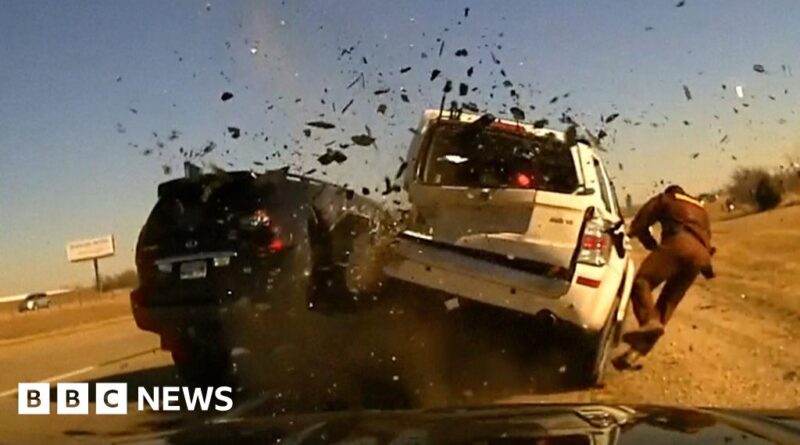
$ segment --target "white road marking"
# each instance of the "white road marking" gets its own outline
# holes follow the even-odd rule
[[[98,367],[92,366],[87,367],[83,368],[77,370],[55,376],[40,381],[37,383],[50,383],[55,382],[89,372],[94,370]],[[18,392],[18,388],[14,388],[0,393],[0,398],[14,395]]]

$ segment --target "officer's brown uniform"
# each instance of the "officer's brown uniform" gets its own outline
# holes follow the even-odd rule
[[[638,212],[631,224],[630,231],[631,236],[638,238],[647,249],[652,251],[642,264],[636,276],[631,297],[635,314],[641,326],[654,319],[666,324],[686,292],[701,272],[708,278],[712,278],[711,259],[713,252],[709,219],[706,211],[698,200],[685,194],[679,187],[673,186],[646,203]],[[656,222],[661,224],[662,233],[660,246],[655,240],[649,230]],[[653,299],[652,290],[666,282],[656,304]]]

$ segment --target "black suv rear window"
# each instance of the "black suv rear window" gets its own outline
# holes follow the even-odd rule
[[[422,182],[429,185],[454,186],[477,188],[503,188],[532,189],[564,193],[571,193],[578,187],[578,179],[571,152],[568,147],[523,131],[493,125],[478,132],[465,131],[466,123],[439,123],[430,130],[424,146],[425,156],[421,171]]]

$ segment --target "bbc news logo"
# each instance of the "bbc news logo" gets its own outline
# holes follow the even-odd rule
[[[233,407],[232,388],[227,386],[196,388],[173,386],[147,388],[139,386],[136,396],[136,410],[141,411],[148,409],[154,411],[212,411],[223,412],[228,411]],[[90,402],[94,402],[93,414],[102,415],[124,415],[128,413],[128,386],[124,383],[94,383],[94,397],[91,401],[90,387],[88,383],[57,383],[55,395],[56,415],[90,415]],[[49,383],[18,383],[18,415],[51,415],[51,387]]]

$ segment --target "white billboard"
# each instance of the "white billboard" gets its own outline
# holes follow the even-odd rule
[[[74,241],[67,244],[66,249],[67,257],[70,262],[75,262],[104,257],[111,256],[115,253],[115,249],[113,235],[107,235],[105,236],[89,239]]]

